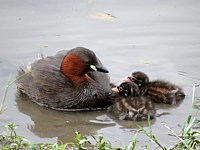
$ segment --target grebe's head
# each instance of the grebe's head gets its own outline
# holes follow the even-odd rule
[[[125,96],[138,96],[140,95],[140,91],[139,88],[135,83],[131,82],[124,82],[122,83],[118,86],[116,88],[112,88],[112,91],[116,92],[120,95]]]
[[[88,49],[82,47],[78,47],[69,51],[63,59],[63,60],[60,67],[61,72],[67,77],[71,79],[73,81],[78,82],[88,78],[87,73],[87,72],[92,71],[97,71],[105,73],[108,73],[108,69],[107,71],[101,64],[99,64],[97,59],[95,53]]]
[[[136,83],[139,87],[141,87],[145,84],[149,82],[149,78],[144,72],[138,71],[137,72],[133,72],[132,75],[133,76],[126,77],[122,79],[124,82],[132,82]]]

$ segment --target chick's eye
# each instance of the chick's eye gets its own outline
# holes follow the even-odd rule
[[[123,91],[123,88],[122,87],[118,87],[119,91]]]
[[[131,77],[131,81],[134,82],[136,80],[132,78]]]
[[[132,83],[133,82],[137,81],[137,79],[135,78],[131,78]]]

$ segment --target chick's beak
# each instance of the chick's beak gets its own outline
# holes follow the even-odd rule
[[[130,78],[131,77],[126,77],[121,80],[124,82],[132,82]]]
[[[111,91],[118,93],[119,93],[119,89],[116,87],[111,89],[113,90]]]

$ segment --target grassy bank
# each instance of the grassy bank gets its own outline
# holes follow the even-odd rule
[[[131,140],[130,144],[124,147],[113,148],[109,142],[110,141],[106,141],[103,137],[94,138],[96,137],[90,136],[96,141],[92,143],[90,139],[86,136],[82,136],[80,132],[75,132],[74,134],[75,142],[59,143],[50,144],[46,143],[38,144],[34,144],[30,141],[17,134],[16,131],[17,125],[16,125],[12,123],[8,125],[4,126],[6,127],[6,131],[1,134],[0,139],[0,149],[3,150],[72,150],[70,149],[76,150],[74,149],[81,150],[91,149],[98,150],[134,150],[137,144],[137,135],[140,134],[144,134],[161,149],[164,150],[195,150],[193,149],[199,150],[200,148],[200,131],[196,129],[193,128],[195,121],[195,117],[193,117],[191,113],[187,119],[187,121],[183,124],[185,125],[179,125],[181,131],[181,135],[178,135],[164,123],[163,126],[166,127],[171,135],[177,138],[177,143],[167,148],[162,145],[153,133],[152,129],[151,131],[150,118],[149,121],[149,129],[148,131],[141,127],[138,127],[138,130],[134,136],[132,142]],[[148,150],[148,144],[144,149]]]
[[[191,113],[189,114],[187,119],[183,125],[179,125],[181,133],[180,135],[177,134],[165,124],[163,122],[163,126],[168,129],[171,136],[176,137],[177,141],[175,144],[168,147],[163,146],[153,133],[150,122],[150,116],[148,119],[148,129],[144,129],[144,128],[139,126],[137,131],[129,145],[122,147],[113,148],[111,144],[102,137],[103,136],[97,137],[91,136],[90,138],[83,135],[79,132],[74,133],[75,142],[71,142],[63,143],[60,142],[52,144],[48,143],[35,144],[20,135],[16,131],[17,125],[11,123],[5,126],[5,131],[2,133],[0,133],[0,150],[72,150],[84,150],[88,149],[101,150],[132,150],[136,149],[137,143],[137,137],[139,134],[143,134],[147,136],[150,140],[152,142],[160,149],[165,150],[200,150],[200,133],[199,126],[197,129],[195,126],[195,122],[200,121],[196,119],[200,106],[195,104],[195,84],[193,87],[193,95],[192,100],[193,104],[193,108],[191,108]],[[5,89],[5,93],[3,97],[2,101],[0,105],[0,114],[4,112],[6,108],[4,104],[9,87],[16,81],[20,78],[24,76],[25,74],[13,81],[9,82]],[[143,149],[149,150],[148,144]],[[170,136],[169,138],[168,140],[170,140]],[[93,139],[92,141],[89,139]]]

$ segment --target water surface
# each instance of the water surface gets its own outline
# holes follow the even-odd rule
[[[0,95],[3,95],[3,90],[8,81],[15,78],[19,67],[33,62],[41,52],[49,56],[54,54],[58,51],[64,49],[70,49],[79,46],[83,46],[93,50],[109,70],[111,79],[115,84],[119,84],[124,76],[131,74],[131,72],[140,70],[146,72],[150,77],[150,79],[163,79],[174,83],[182,87],[187,95],[184,101],[178,104],[172,106],[166,105],[157,105],[158,113],[167,112],[171,114],[159,117],[151,121],[153,132],[164,146],[170,146],[176,139],[169,136],[169,131],[161,124],[164,122],[179,135],[181,131],[177,124],[183,124],[191,110],[192,101],[191,100],[193,83],[200,83],[200,27],[200,8],[200,2],[196,0],[186,1],[171,0],[167,1],[148,0],[144,1],[96,0],[90,0],[86,1],[78,0],[59,0],[55,1],[51,0],[38,1],[24,0],[0,0],[0,48],[1,52],[0,59]],[[29,101],[16,98],[16,87],[14,84],[9,90],[5,104],[7,107],[6,111],[0,116],[0,132],[5,130],[4,125],[13,122],[19,125],[17,132],[35,143],[48,142],[55,142],[56,140],[69,141],[73,141],[73,135],[74,131],[79,131],[84,135],[103,135],[114,147],[127,145],[131,141],[133,136],[138,128],[138,124],[148,129],[147,121],[141,122],[121,121],[111,116],[105,111],[81,112],[60,112],[41,107]],[[138,139],[138,148],[144,146],[149,140],[143,134],[139,134]],[[199,96],[199,89],[196,89],[196,95]],[[150,147],[156,146],[151,143]],[[104,120],[102,123],[98,120]]]

